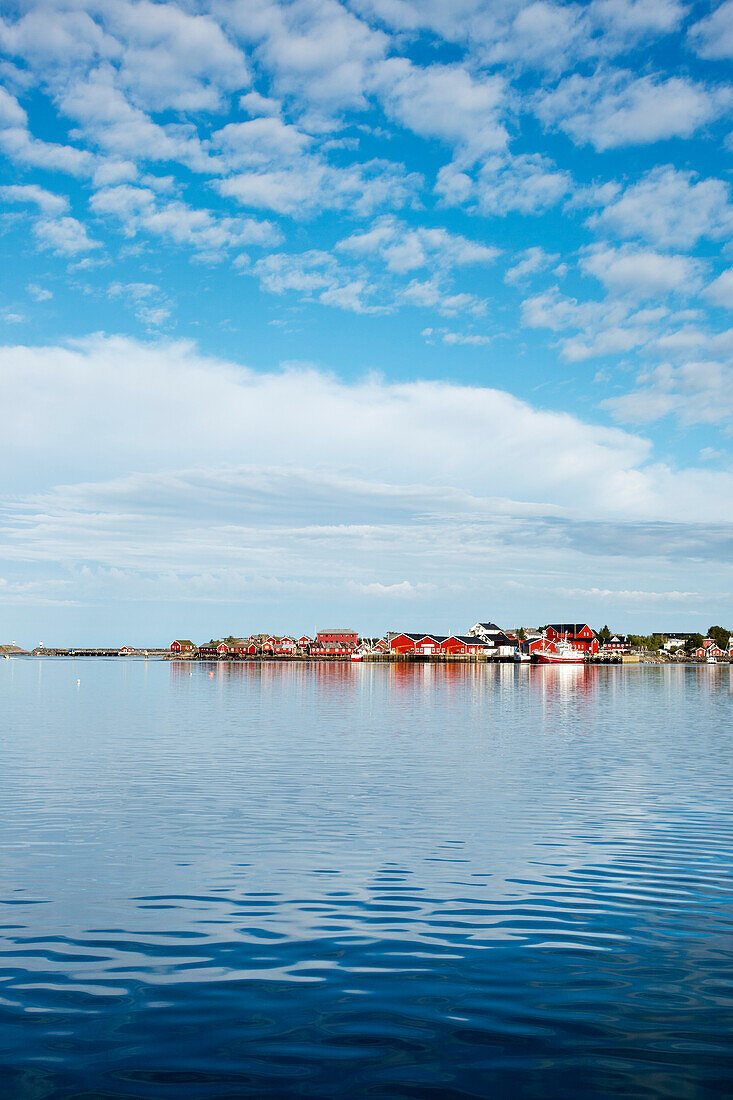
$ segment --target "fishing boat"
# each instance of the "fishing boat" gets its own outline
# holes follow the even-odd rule
[[[542,664],[584,664],[584,651],[575,650],[567,641],[559,641],[548,644],[534,651],[532,655],[533,660]]]
[[[350,660],[353,662],[361,662],[363,659],[363,654],[359,651],[353,651],[350,655]]]

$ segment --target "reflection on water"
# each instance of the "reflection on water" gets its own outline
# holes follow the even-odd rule
[[[236,663],[17,660],[0,666],[0,784],[3,812],[0,834],[0,1072],[5,1095],[21,1097],[444,1096],[719,1096],[731,1092],[733,884],[732,668]]]

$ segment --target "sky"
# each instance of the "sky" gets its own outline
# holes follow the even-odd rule
[[[373,635],[392,629],[462,631],[478,620],[511,625],[580,620],[621,631],[696,630],[733,622],[733,267],[731,198],[733,1],[591,0],[587,3],[505,0],[4,0],[0,19],[0,643],[157,645],[171,640],[346,626]]]

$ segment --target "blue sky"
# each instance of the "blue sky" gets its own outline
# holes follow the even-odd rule
[[[0,636],[24,641],[165,643],[171,637],[352,625],[362,630],[463,628],[487,616],[508,625],[580,618],[621,629],[698,628],[733,619],[731,426],[733,422],[731,197],[733,5],[661,0],[592,0],[587,4],[492,0],[211,0],[153,3],[130,0],[51,0],[3,4],[0,25],[1,376]]]

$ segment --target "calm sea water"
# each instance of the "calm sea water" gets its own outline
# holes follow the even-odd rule
[[[733,667],[630,668],[245,664],[236,666],[50,659],[0,661],[0,1091],[4,1097],[405,1097],[720,1097],[733,1091]]]

